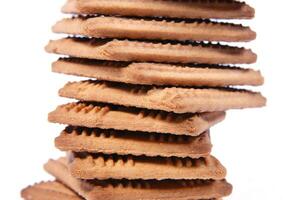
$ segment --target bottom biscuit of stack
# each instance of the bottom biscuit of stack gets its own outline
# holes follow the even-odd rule
[[[49,182],[44,182],[38,183],[28,187],[23,190],[22,190],[21,194],[24,199],[39,200],[67,200],[83,200],[83,198],[81,197],[72,190],[64,185],[64,184],[58,181],[47,181]],[[220,199],[206,199],[209,200],[222,200]]]

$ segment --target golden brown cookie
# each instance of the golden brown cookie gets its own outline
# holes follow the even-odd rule
[[[85,200],[82,198],[73,191],[68,188],[61,183],[57,181],[49,181],[47,182],[42,182],[28,187],[23,190],[21,195],[24,200]],[[221,199],[206,199],[209,200],[223,200]]]
[[[155,156],[169,157],[173,156],[185,158],[184,157],[198,158],[207,156],[210,154],[212,146],[210,140],[209,130],[196,137],[184,136],[180,136],[168,134],[151,133],[110,130],[104,130],[96,128],[92,129],[83,127],[77,127],[67,126],[55,140],[55,144],[57,148],[63,151],[85,152],[109,154],[128,155],[134,155],[139,156],[144,155],[152,157]]]
[[[248,64],[253,63],[257,60],[257,55],[248,49],[226,46],[225,45],[201,43],[195,43],[185,42],[184,44],[171,42],[148,42],[111,39],[98,39],[76,38],[62,38],[64,39],[51,40],[45,48],[47,52],[82,58],[117,61],[139,61],[179,63],[196,63],[219,64]]]
[[[197,136],[199,135],[221,121],[225,118],[225,112],[211,112],[192,114],[187,113],[183,114],[167,113],[169,112],[133,108],[116,106],[104,104],[84,102],[80,102],[76,103],[71,103],[59,106],[52,112],[48,116],[49,121],[54,123],[67,124],[75,126],[81,126],[93,128],[111,129],[150,132],[165,133],[169,133],[177,135],[184,135]]]
[[[168,20],[156,19],[141,19],[117,17],[99,16],[100,17],[80,18],[67,18],[60,21],[55,24],[52,29],[56,33],[63,33],[75,35],[80,35],[88,37],[101,38],[119,38],[121,39],[126,38],[131,39],[176,40],[215,41],[238,42],[246,42],[255,39],[256,35],[249,27],[244,27],[240,25],[207,21]]]
[[[162,85],[185,86],[219,86],[242,85],[253,85],[255,86],[263,84],[264,80],[260,72],[250,69],[237,68],[224,66],[200,65],[179,65],[150,63],[130,63],[124,62],[102,61],[71,58],[62,58],[52,64],[52,70],[54,72],[99,79],[99,80],[103,80],[135,84],[152,85]]]
[[[160,180],[168,179],[177,180],[187,179],[190,180],[202,179],[206,180],[210,179],[217,180],[221,180],[225,178],[226,174],[226,170],[218,160],[214,156],[209,156],[196,159],[171,157],[166,158],[162,157],[157,157],[135,156],[127,155],[123,156],[115,154],[111,155],[102,154],[72,153],[70,156],[69,165],[70,173],[76,178],[93,180],[94,179],[102,180],[113,179],[119,179],[138,180],[136,179],[149,180],[153,179]]]
[[[136,16],[159,16],[177,18],[204,18],[227,19],[249,19],[254,17],[255,10],[245,3],[231,0],[197,0],[149,0],[145,1],[137,0],[68,0],[62,9],[62,11],[66,13],[83,14],[98,14],[113,15]]]
[[[190,88],[141,86],[124,84],[114,82],[92,81],[83,81],[79,82],[68,82],[63,88],[59,90],[59,96],[72,98],[84,101],[90,101],[106,103],[143,108],[179,113],[190,113],[220,111],[224,111],[230,109],[237,109],[257,107],[261,107],[265,105],[266,99],[261,94],[245,90],[240,90],[221,88]]]

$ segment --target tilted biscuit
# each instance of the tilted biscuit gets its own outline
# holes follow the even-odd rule
[[[178,114],[161,111],[132,108],[95,103],[85,102],[79,102],[77,103],[71,103],[59,106],[54,112],[49,113],[48,118],[50,122],[73,125],[74,126],[82,126],[91,128],[114,129],[119,130],[142,131],[146,132],[169,133],[177,135],[184,135],[197,136],[207,130],[212,126],[221,121],[225,118],[225,112],[211,112],[192,114]]]
[[[44,165],[45,170],[59,180],[82,196],[87,200],[100,200],[98,199],[107,200],[155,200],[162,199],[185,200],[211,199],[216,198],[221,198],[229,195],[232,191],[232,186],[224,180],[217,181],[209,180],[166,180],[162,181],[148,180],[121,180],[91,181],[87,181],[74,178],[69,172],[67,166],[67,161],[63,158],[58,160],[49,160],[49,162]]]
[[[84,101],[91,101],[115,104],[119,105],[167,111],[167,112],[184,113],[188,113],[220,111],[231,109],[237,109],[257,107],[261,107],[265,105],[266,99],[259,93],[249,91],[223,88],[189,88],[167,87],[141,86],[124,84],[113,82],[96,81],[88,80],[90,81],[72,82],[67,83],[64,87],[59,90],[59,96],[72,98]]]
[[[54,72],[87,77],[110,81],[129,83],[135,84],[156,85],[192,86],[218,86],[241,85],[263,85],[264,80],[260,72],[249,69],[236,68],[232,67],[204,65],[176,65],[152,63],[129,63],[123,62],[103,61],[72,58],[62,58],[52,64],[52,71]]]
[[[82,58],[118,61],[147,61],[160,62],[183,63],[196,63],[219,64],[239,64],[243,63],[247,64],[255,62],[257,58],[256,54],[251,51],[246,49],[216,44],[195,43],[185,42],[186,44],[170,42],[148,42],[112,39],[99,39],[77,38],[62,38],[64,39],[51,40],[45,48],[46,52],[72,56]]]
[[[114,38],[145,39],[176,40],[216,41],[239,42],[244,42],[254,40],[257,34],[248,27],[244,27],[240,25],[213,22],[209,21],[196,21],[172,20],[152,19],[154,20],[146,19],[138,19],[115,17],[99,16],[101,17],[79,18],[70,18],[64,19],[58,22],[53,26],[52,30],[57,33],[63,33],[77,35],[82,35],[87,37],[104,38]]]
[[[43,182],[36,184],[33,185],[26,188],[21,191],[21,197],[26,200],[82,200],[84,199],[80,197],[74,192],[65,186],[61,183],[57,181],[49,181],[47,182]]]
[[[66,13],[83,14],[97,14],[114,15],[137,16],[160,16],[176,18],[206,18],[229,19],[249,19],[254,17],[255,10],[245,3],[231,0],[191,0],[187,1],[179,0],[149,0],[147,1],[135,0],[68,0],[62,9],[62,11]]]
[[[70,173],[76,178],[93,180],[94,179],[102,180],[111,179],[123,179],[134,180],[138,179],[149,180],[154,179],[158,180],[171,179],[175,180],[188,179],[220,180],[224,179],[226,175],[226,170],[218,160],[214,156],[209,156],[196,159],[188,158],[166,157],[157,157],[135,156],[127,155],[123,156],[115,154],[111,155],[101,154],[75,153],[71,153],[69,160],[69,165]]]
[[[63,151],[86,152],[125,155],[132,155],[141,156],[139,155],[169,157],[173,156],[180,157],[200,158],[209,155],[211,151],[212,145],[210,140],[209,131],[207,131],[196,137],[186,136],[180,136],[168,134],[137,132],[110,130],[105,130],[94,128],[94,129],[82,127],[77,127],[67,126],[55,140],[55,144],[57,148]]]

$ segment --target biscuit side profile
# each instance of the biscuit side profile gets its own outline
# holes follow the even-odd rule
[[[74,153],[70,155],[70,162],[69,166],[70,172],[74,177],[87,180],[91,180],[96,179],[100,180],[113,179],[122,179],[135,180],[139,179],[146,180],[163,180],[167,179],[178,180],[194,180],[198,179],[207,180],[211,179],[214,180],[223,180],[226,176],[226,169],[215,157],[211,156],[196,159],[188,158],[166,157],[168,158],[158,157],[134,156],[128,156],[130,155],[123,156],[115,154],[111,155],[103,154]]]
[[[207,131],[198,136],[193,137],[189,136],[166,134],[137,132],[110,130],[106,130],[94,128],[94,129],[83,127],[77,127],[67,126],[55,140],[55,144],[57,148],[63,151],[85,152],[110,154],[127,155],[133,155],[138,156],[145,155],[151,157],[155,156],[168,157],[174,156],[177,157],[183,157],[198,158],[207,156],[210,154],[212,146],[210,139],[209,131]]]
[[[193,86],[191,87],[207,86],[218,87],[240,85],[247,85],[258,86],[263,84],[264,80],[260,72],[252,69],[245,69],[236,67],[204,65],[179,65],[156,63],[134,63],[109,61],[93,60],[73,58],[62,58],[52,64],[52,71],[58,73],[100,79],[98,80],[103,80],[127,83],[145,85]]]
[[[65,13],[82,14],[98,14],[113,15],[136,16],[161,16],[175,18],[202,18],[209,19],[207,18],[222,19],[250,19],[254,17],[255,11],[252,7],[243,2],[229,0],[231,1],[217,0],[190,0],[186,1],[178,0],[149,0],[147,1],[135,0],[68,0],[61,10]]]
[[[195,113],[219,111],[223,111],[231,109],[238,109],[260,107],[265,106],[266,99],[259,93],[243,90],[224,88],[191,88],[169,87],[157,87],[133,85],[111,82],[98,81],[88,80],[89,81],[73,82],[67,83],[64,87],[59,90],[59,95],[63,97],[72,98],[83,101],[89,101],[107,103],[118,105],[142,108],[157,110],[161,110],[169,112],[182,113]]]
[[[118,38],[159,40],[178,40],[183,41],[187,40],[202,41],[214,41],[237,42],[245,42],[253,40],[256,38],[256,33],[249,28],[238,24],[225,23],[221,23],[205,20],[204,21],[198,20],[193,21],[158,19],[137,19],[117,17],[100,16],[98,17],[82,18],[84,17],[76,18],[66,18],[59,21],[52,27],[53,32],[58,33],[62,33],[74,35],[81,35],[86,37],[103,38]]]
[[[184,63],[196,63],[219,64],[250,64],[256,62],[258,56],[249,49],[227,46],[225,45],[206,43],[195,43],[185,42],[184,44],[171,42],[164,43],[160,42],[149,42],[125,40],[120,40],[114,39],[112,40],[104,39],[72,38],[62,38],[64,39],[51,40],[45,48],[48,53],[52,53],[71,56],[81,58],[116,61],[130,61],[153,62]]]
[[[53,112],[49,113],[48,118],[49,121],[55,123],[66,124],[76,126],[82,126],[91,128],[114,129],[118,130],[141,131],[147,132],[168,133],[179,135],[184,135],[197,136],[199,135],[221,121],[225,118],[225,112],[221,111],[217,112],[209,112],[193,114],[189,113],[181,114],[170,113],[162,111],[150,110],[117,106],[88,102],[79,102],[77,103],[70,103],[59,106]]]

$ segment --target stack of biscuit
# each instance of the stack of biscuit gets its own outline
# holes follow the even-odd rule
[[[91,78],[88,80],[68,83],[58,91],[60,96],[77,100],[78,101],[59,106],[49,114],[49,122],[68,125],[55,140],[56,148],[67,152],[67,156],[54,160],[49,160],[45,165],[46,171],[55,177],[56,181],[39,183],[22,190],[22,198],[30,200],[57,199],[118,200],[126,199],[135,200],[153,200],[166,199],[181,200],[220,199],[231,194],[232,187],[226,180],[226,168],[211,153],[210,128],[224,119],[226,110],[265,106],[266,99],[259,93],[241,89],[235,89],[234,86],[258,86],[263,84],[263,78],[259,71],[247,68],[240,68],[236,64],[250,64],[256,62],[256,54],[247,49],[224,45],[218,42],[246,42],[255,39],[256,35],[250,28],[237,24],[222,22],[215,19],[252,19],[255,10],[245,3],[228,0],[90,0],[69,0],[61,11],[74,15],[56,23],[53,27],[53,32],[68,34],[69,37],[52,41],[46,46],[46,51],[67,56],[53,63],[52,69],[54,72]]]

